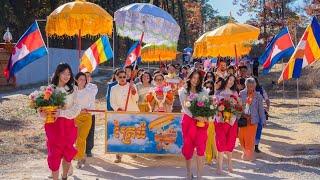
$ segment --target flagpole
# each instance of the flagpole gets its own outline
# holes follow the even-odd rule
[[[116,28],[114,25],[113,30],[113,63],[112,68],[113,66],[113,71],[115,71],[115,32],[116,34],[115,29]]]
[[[298,115],[299,115],[300,102],[299,99],[300,101],[299,88],[299,78],[297,78],[296,82],[297,80],[297,101]],[[297,24],[295,27],[295,33],[294,31],[295,39],[295,45],[297,45]]]
[[[285,88],[284,79],[282,82],[282,87],[283,97],[282,100],[284,104],[285,102]],[[282,60],[282,72],[283,72],[285,67],[283,57]]]
[[[300,98],[299,91],[299,79],[298,77],[296,81],[297,85],[297,102],[298,114],[299,116],[300,101],[299,103]]]
[[[125,111],[127,111],[128,102],[131,91],[131,87],[132,89],[131,84],[133,83],[134,73],[136,72],[134,72],[136,68],[138,59],[140,57],[136,57],[135,62],[133,69],[131,73],[131,78],[128,92],[125,105]],[[141,47],[143,36],[144,36],[144,32],[143,31],[140,39],[140,45]],[[141,54],[141,50],[140,48],[140,53],[138,54]]]
[[[50,61],[49,54],[50,56],[49,47],[49,38],[47,34],[46,36],[46,43],[48,44],[46,44],[48,52],[47,57],[47,62],[48,60],[47,65],[47,72],[48,70],[47,74],[48,72],[47,76],[48,86],[50,83]],[[37,19],[34,21],[39,22],[45,22],[48,20],[46,19]]]

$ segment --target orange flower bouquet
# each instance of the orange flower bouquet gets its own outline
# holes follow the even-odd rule
[[[57,110],[59,107],[63,107],[65,104],[66,94],[61,92],[54,91],[54,87],[50,86],[44,86],[40,88],[40,91],[35,91],[29,95],[29,99],[31,100],[30,106],[35,109],[39,110],[47,114],[46,118],[45,123],[53,123],[54,121],[54,114]]]

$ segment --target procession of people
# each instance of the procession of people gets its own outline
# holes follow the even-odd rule
[[[267,94],[256,78],[251,76],[251,72],[247,66],[231,66],[231,59],[219,58],[218,63],[205,68],[201,60],[191,64],[161,64],[162,70],[158,69],[148,70],[141,68],[135,68],[131,65],[124,68],[115,70],[110,81],[106,86],[106,107],[107,111],[126,112],[143,112],[150,113],[154,112],[177,113],[182,113],[181,122],[183,140],[182,153],[186,161],[187,179],[193,179],[193,174],[191,170],[191,160],[196,149],[197,153],[197,177],[201,178],[203,169],[205,164],[211,165],[214,161],[217,165],[216,173],[220,175],[223,171],[223,165],[224,153],[227,157],[228,171],[233,173],[232,158],[232,153],[236,145],[236,140],[238,136],[241,147],[243,160],[250,161],[255,160],[255,153],[260,153],[258,146],[261,136],[262,127],[266,126],[266,118],[270,105]],[[70,162],[74,159],[78,162],[76,168],[82,168],[86,162],[86,157],[92,157],[91,151],[93,144],[90,139],[90,129],[94,129],[94,115],[89,111],[95,109],[94,102],[98,89],[92,82],[90,73],[78,72],[74,78],[69,64],[63,63],[58,66],[52,80],[52,87],[67,94],[66,106],[55,113],[56,121],[51,124],[46,124],[46,129],[48,153],[48,164],[54,179],[58,178],[61,159],[63,169],[62,180],[74,172]],[[234,97],[243,108],[242,115],[232,115],[231,121],[226,121],[218,114],[214,115],[211,121],[207,118],[194,117],[186,105],[187,96],[204,93],[218,100]],[[205,122],[205,127],[198,127],[197,123],[200,119]],[[117,154],[115,163],[121,163],[121,154]],[[41,117],[46,117],[44,113],[40,112]],[[244,80],[244,86],[240,85]]]

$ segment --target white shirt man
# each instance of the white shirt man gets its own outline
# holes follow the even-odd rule
[[[110,93],[110,102],[111,106],[114,110],[115,111],[124,111],[139,112],[138,101],[139,97],[136,86],[133,84],[128,83],[126,80],[126,74],[124,71],[120,70],[117,74],[118,80],[118,84],[112,87]],[[128,101],[127,110],[126,107],[125,108],[129,89],[130,85],[131,86],[131,90]]]

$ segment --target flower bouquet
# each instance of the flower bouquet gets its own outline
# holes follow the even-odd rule
[[[55,92],[53,87],[51,86],[42,86],[39,91],[35,91],[28,96],[31,101],[29,106],[40,111],[46,113],[46,118],[45,123],[53,123],[54,121],[54,114],[57,110],[59,108],[63,107],[65,104],[66,94],[61,92],[56,91]]]
[[[171,88],[168,86],[156,86],[152,91],[148,93],[146,97],[150,111],[152,109],[151,104],[150,104],[154,99],[158,106],[158,111],[160,112],[164,112],[164,104],[167,98],[169,101],[173,101],[174,97],[172,93]],[[158,99],[158,96],[163,97],[162,99]]]
[[[199,127],[204,127],[206,121],[214,116],[217,110],[217,107],[212,103],[212,99],[208,94],[204,93],[200,93],[199,95],[194,94],[190,94],[187,98],[187,101],[185,102],[185,106],[189,109],[193,116],[194,117],[198,120],[196,125]]]
[[[240,117],[242,113],[243,109],[242,105],[241,104],[236,96],[231,95],[229,98],[224,98],[217,102],[218,110],[218,115],[221,119],[222,117],[224,121],[225,122],[229,123],[233,114],[234,116],[239,117]]]

